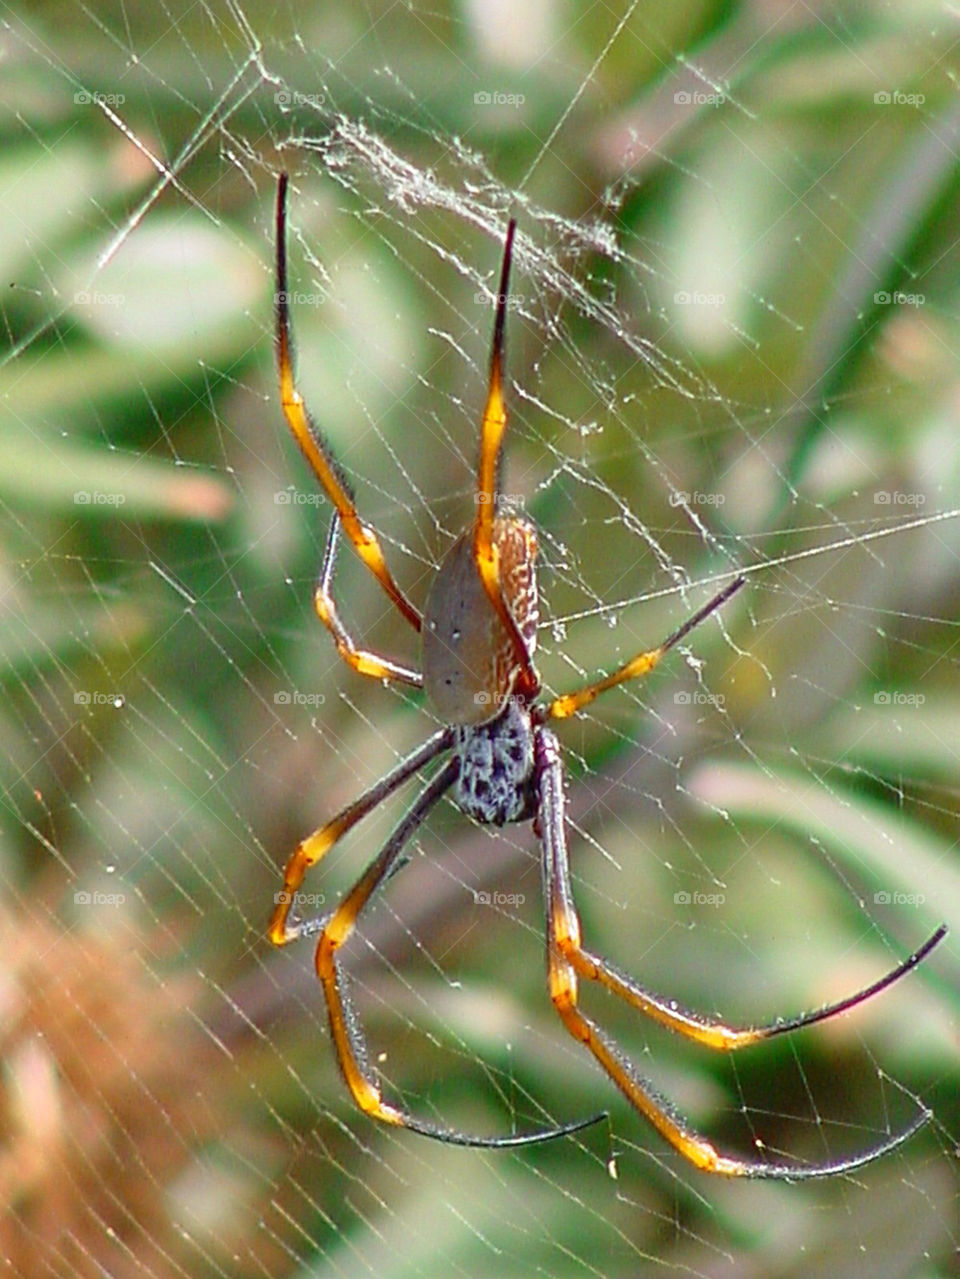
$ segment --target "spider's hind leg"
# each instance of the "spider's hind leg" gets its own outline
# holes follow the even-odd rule
[[[461,762],[454,756],[428,783],[387,841],[382,850],[331,914],[322,921],[315,959],[316,971],[324,992],[334,1046],[343,1077],[358,1107],[372,1118],[451,1144],[474,1147],[513,1147],[537,1143],[570,1134],[597,1122],[604,1115],[592,1115],[589,1119],[532,1132],[490,1137],[476,1136],[414,1117],[406,1108],[385,1102],[369,1058],[365,1036],[350,995],[347,979],[336,954],[352,934],[363,908],[401,866],[406,855],[405,846],[432,808],[455,781]]]
[[[420,746],[401,759],[393,769],[335,816],[300,842],[287,861],[282,889],[275,894],[275,904],[268,930],[269,939],[277,946],[285,945],[306,933],[318,931],[314,924],[291,923],[290,918],[307,871],[317,864],[343,836],[414,774],[452,744],[454,733],[452,728],[444,728],[437,731]]]
[[[567,1031],[589,1050],[626,1098],[679,1153],[702,1171],[729,1176],[785,1180],[804,1180],[846,1173],[876,1160],[902,1144],[930,1120],[930,1112],[922,1108],[909,1125],[863,1153],[841,1160],[796,1166],[724,1156],[680,1115],[670,1102],[658,1094],[616,1042],[578,1007],[578,977],[595,980],[660,1023],[715,1048],[736,1048],[780,1032],[780,1025],[742,1032],[695,1017],[650,994],[603,959],[584,950],[581,943],[580,922],[573,898],[566,839],[562,769],[557,738],[548,728],[536,729],[536,756],[541,798],[538,820],[542,849],[542,868],[546,900],[548,977],[550,996]],[[879,982],[851,999],[782,1025],[784,1031],[820,1020],[875,993],[918,964],[947,931],[942,927],[922,948]]]

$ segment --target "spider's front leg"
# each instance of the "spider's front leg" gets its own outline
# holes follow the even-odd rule
[[[360,519],[352,491],[338,463],[312,418],[295,384],[286,255],[286,202],[288,175],[281,172],[278,183],[276,210],[276,281],[275,304],[276,349],[281,405],[291,433],[335,508],[336,515],[328,545],[328,555],[332,559],[329,545],[334,544],[341,522],[358,555],[400,613],[416,632],[421,629],[420,613],[406,598],[392,577],[375,531]],[[333,633],[343,656],[351,650],[342,648],[337,630],[318,605],[318,614]]]
[[[472,557],[488,603],[499,620],[512,660],[514,672],[512,692],[531,700],[540,689],[540,680],[533,663],[531,647],[504,591],[504,567],[501,557],[501,548],[496,535],[497,513],[501,505],[497,487],[501,470],[501,452],[507,421],[504,393],[504,359],[506,314],[516,219],[511,219],[508,225],[498,290],[486,402],[481,423],[479,456],[477,473],[476,506],[472,538]]]
[[[551,730],[539,727],[535,736],[535,765],[539,781],[538,827],[542,844],[542,867],[547,916],[547,959],[550,996],[568,1032],[587,1047],[620,1090],[674,1148],[700,1170],[724,1175],[787,1180],[812,1179],[851,1171],[877,1159],[903,1143],[928,1121],[931,1113],[923,1109],[908,1127],[865,1153],[848,1159],[800,1167],[739,1159],[720,1154],[639,1073],[630,1059],[578,1006],[578,978],[594,980],[664,1026],[712,1048],[733,1049],[833,1016],[891,984],[919,963],[947,933],[943,926],[916,952],[882,979],[854,996],[811,1013],[772,1025],[742,1030],[703,1018],[655,995],[602,958],[588,952],[582,947],[579,918],[573,898],[566,840],[562,766],[557,738]]]

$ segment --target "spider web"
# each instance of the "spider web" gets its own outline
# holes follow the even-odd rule
[[[959,593],[956,13],[930,6],[655,9],[635,3],[598,8],[489,5],[1,5],[6,290],[0,490],[2,504],[3,1044],[0,1236],[8,1273],[27,1276],[549,1275],[956,1274],[958,1086],[957,622]],[[539,665],[548,692],[566,692],[665,636],[739,570],[749,585],[646,682],[613,691],[563,726],[572,867],[587,943],[665,995],[742,1025],[793,1013],[866,986],[946,921],[954,931],[920,971],[847,1017],[726,1059],[675,1040],[589,989],[582,999],[657,1085],[722,1150],[804,1166],[868,1150],[930,1108],[926,1131],[856,1176],[803,1186],[711,1180],[669,1151],[560,1027],[545,991],[538,853],[529,824],[491,833],[441,804],[346,954],[356,998],[385,1089],[423,1117],[489,1134],[610,1115],[578,1137],[510,1153],[452,1149],[370,1123],[349,1105],[334,1059],[308,942],[273,952],[263,936],[284,859],[297,842],[433,731],[420,696],[359,678],[339,662],[310,605],[329,516],[279,414],[272,359],[273,203],[279,171],[290,171],[291,290],[300,381],[406,591],[421,604],[435,564],[467,521],[504,224],[520,219],[507,334],[510,409],[503,501],[537,520],[542,554]],[[322,914],[361,872],[411,797],[408,789],[344,840],[305,882],[304,914]],[[347,623],[370,647],[413,662],[417,647],[347,550],[336,592]]]

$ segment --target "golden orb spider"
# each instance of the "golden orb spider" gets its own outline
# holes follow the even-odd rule
[[[605,1116],[511,1136],[476,1136],[421,1119],[383,1099],[337,955],[373,896],[403,863],[405,846],[440,798],[452,788],[457,806],[479,822],[499,825],[532,819],[540,840],[546,911],[548,989],[563,1024],[591,1053],[630,1102],[678,1152],[701,1170],[731,1176],[800,1180],[850,1172],[902,1144],[931,1117],[924,1108],[906,1129],[861,1154],[843,1160],[799,1167],[722,1155],[659,1095],[612,1039],[578,1007],[578,980],[595,981],[659,1024],[711,1049],[731,1051],[834,1017],[879,993],[919,964],[947,933],[943,925],[913,954],[873,984],[838,1002],[770,1024],[739,1029],[687,1010],[653,992],[583,945],[572,890],[565,831],[564,777],[558,740],[547,724],[574,714],[606,690],[649,673],[667,653],[741,588],[745,579],[738,575],[658,647],[641,653],[610,675],[548,702],[536,701],[542,686],[533,662],[537,639],[536,532],[530,521],[497,510],[496,494],[506,416],[503,395],[504,328],[515,222],[508,224],[497,302],[487,398],[481,429],[475,518],[438,567],[421,615],[393,581],[375,531],[361,521],[348,483],[307,409],[294,383],[286,266],[286,174],[280,174],[276,210],[276,342],[282,407],[291,431],[334,507],[314,603],[342,658],[360,674],[421,688],[444,725],[371,788],[301,842],[289,858],[269,926],[269,939],[279,947],[305,935],[318,934],[315,963],[327,1006],[333,1044],[346,1083],[359,1109],[376,1119],[455,1145],[509,1148],[576,1132]],[[291,922],[291,910],[305,875],[347,831],[442,752],[451,755],[418,795],[373,862],[332,912],[320,920]],[[341,528],[409,626],[421,635],[422,673],[357,646],[341,622],[331,593]]]

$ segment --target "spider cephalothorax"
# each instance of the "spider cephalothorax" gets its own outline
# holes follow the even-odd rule
[[[282,405],[288,425],[335,508],[314,603],[345,661],[361,674],[422,688],[443,726],[370,789],[302,842],[289,858],[268,933],[278,947],[307,934],[317,934],[316,961],[340,1068],[357,1105],[374,1118],[450,1143],[473,1146],[514,1146],[561,1136],[595,1122],[596,1118],[507,1137],[479,1137],[419,1118],[384,1100],[338,954],[369,900],[406,861],[405,846],[440,798],[451,789],[460,808],[480,822],[498,825],[533,818],[541,852],[549,994],[566,1029],[587,1049],[629,1101],[678,1152],[702,1170],[726,1175],[797,1180],[851,1171],[899,1145],[931,1117],[922,1108],[909,1126],[858,1156],[803,1166],[724,1156],[661,1098],[607,1033],[578,1007],[579,981],[595,982],[662,1026],[712,1049],[731,1051],[831,1018],[890,986],[919,963],[946,934],[943,925],[917,951],[865,989],[813,1012],[743,1029],[701,1016],[655,994],[584,945],[573,895],[566,838],[564,783],[559,741],[547,721],[566,719],[614,686],[648,674],[677,643],[737,592],[745,581],[737,575],[655,649],[643,651],[602,678],[544,703],[538,700],[541,684],[534,665],[538,613],[535,528],[529,521],[498,510],[495,490],[506,417],[503,396],[504,323],[515,223],[508,226],[498,294],[487,400],[482,421],[474,520],[438,567],[421,617],[389,573],[376,532],[361,522],[347,481],[309,415],[293,380],[285,250],[286,174],[280,177],[277,205],[277,348]],[[321,920],[300,922],[290,916],[305,874],[342,836],[411,777],[446,752],[449,756],[427,782],[370,866],[332,912]],[[341,528],[411,629],[421,634],[422,672],[356,646],[337,614],[332,589]]]

